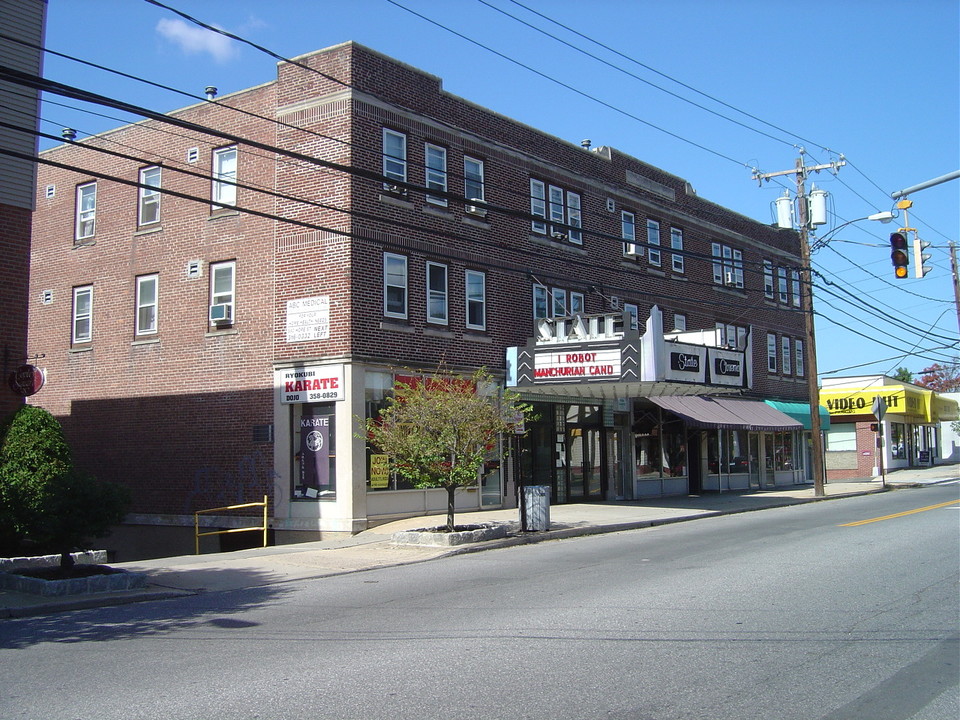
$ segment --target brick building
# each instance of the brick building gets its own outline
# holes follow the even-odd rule
[[[39,93],[0,80],[0,121],[8,125],[0,128],[0,255],[4,259],[0,264],[0,380],[0,419],[5,418],[23,404],[24,392],[8,381],[9,376],[27,363],[27,315],[31,225],[35,184],[35,164],[30,158],[37,152],[37,138],[31,131],[37,129],[38,119]],[[0,38],[0,65],[38,74],[42,65],[41,47],[44,37],[46,2],[39,0],[0,0],[0,31],[6,38]],[[23,132],[12,129],[23,128]]]
[[[273,529],[279,542],[359,530],[392,517],[443,510],[445,497],[369,471],[368,451],[357,434],[357,419],[376,413],[398,374],[486,367],[537,403],[539,419],[506,460],[459,497],[463,508],[509,506],[517,478],[552,486],[556,503],[806,481],[809,463],[801,420],[807,409],[797,234],[758,223],[697,196],[686,181],[608,147],[565,142],[444,92],[439,79],[351,42],[281,63],[274,81],[49,150],[40,169],[31,276],[30,343],[46,355],[47,385],[33,400],[61,418],[79,461],[100,477],[128,483],[136,500],[130,523],[174,527],[190,525],[194,510],[270,497]],[[549,349],[581,368],[524,372],[524,356],[536,365]]]

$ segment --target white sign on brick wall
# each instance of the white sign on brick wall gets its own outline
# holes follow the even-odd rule
[[[309,298],[294,299],[287,302],[286,319],[286,342],[290,343],[329,339],[330,331],[330,300],[328,295]]]

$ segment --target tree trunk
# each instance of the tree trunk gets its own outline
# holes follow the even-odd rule
[[[457,487],[455,486],[448,486],[447,489],[448,496],[447,509],[447,532],[455,532],[454,518],[455,506],[455,494]]]

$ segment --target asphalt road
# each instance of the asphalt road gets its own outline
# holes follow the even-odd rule
[[[564,540],[458,556],[427,563],[239,591],[0,622],[0,718],[73,719],[367,718],[553,718],[833,720],[956,720],[960,707],[960,591],[960,486],[952,484],[802,505],[613,534]]]

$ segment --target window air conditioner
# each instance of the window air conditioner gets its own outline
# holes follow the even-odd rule
[[[404,196],[408,193],[406,189],[394,184],[384,184],[384,190],[391,193]]]
[[[724,284],[729,287],[731,287],[735,285],[734,275],[733,272],[727,271],[724,274]]]
[[[551,233],[551,237],[556,240],[562,241],[567,239],[567,234],[562,232],[555,231]]]
[[[465,206],[465,212],[475,215],[480,216],[486,216],[486,209],[470,203],[479,202],[483,202],[483,200],[476,198],[471,198]]]
[[[232,322],[232,305],[228,303],[223,303],[221,304],[215,304],[210,306],[210,322],[214,324],[226,324]]]
[[[633,243],[627,243],[625,247],[625,252],[623,253],[627,256],[638,257],[643,257],[644,251],[642,245],[637,244]]]

